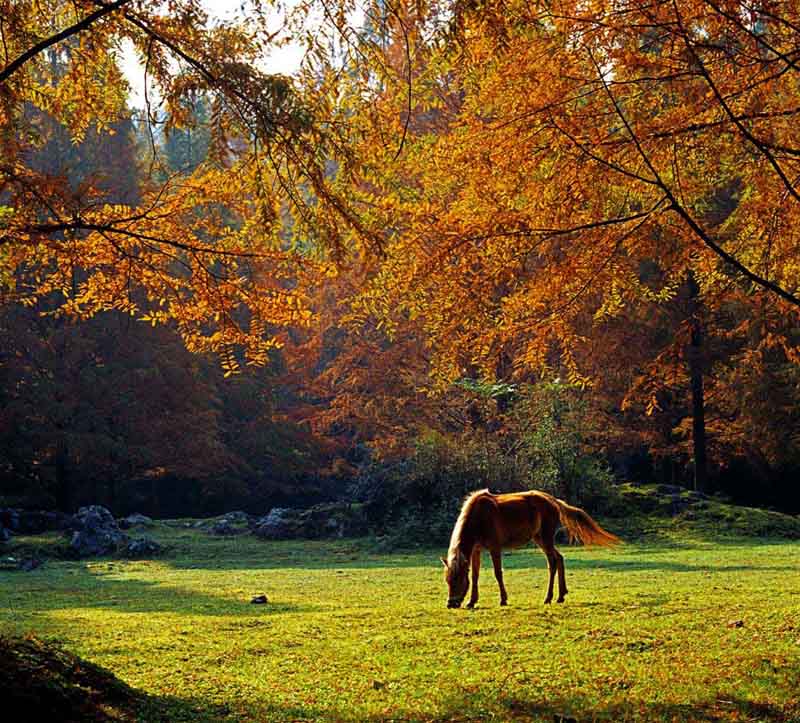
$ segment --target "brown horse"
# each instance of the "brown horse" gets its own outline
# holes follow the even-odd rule
[[[503,581],[501,553],[503,548],[520,547],[533,540],[542,550],[548,560],[549,582],[544,604],[549,604],[552,599],[555,573],[558,573],[559,589],[558,603],[562,603],[567,592],[563,555],[555,548],[554,540],[557,529],[563,525],[571,541],[578,540],[584,544],[608,546],[620,543],[619,538],[605,530],[582,509],[572,506],[544,492],[536,491],[495,495],[486,490],[479,490],[469,495],[464,502],[452,533],[447,561],[442,557],[449,590],[448,608],[459,608],[465,597],[469,584],[469,562],[473,573],[471,594],[468,607],[472,608],[478,601],[478,581],[482,548],[489,550],[500,591],[500,605],[507,605],[507,594]]]

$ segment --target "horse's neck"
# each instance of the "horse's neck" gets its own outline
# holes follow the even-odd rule
[[[475,545],[477,541],[477,533],[474,527],[474,520],[471,515],[464,521],[464,522],[458,544],[458,548],[469,561]]]

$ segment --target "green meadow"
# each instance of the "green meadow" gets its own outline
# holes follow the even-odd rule
[[[197,530],[159,523],[151,535],[168,546],[167,555],[152,561],[50,559],[34,572],[0,572],[0,631],[5,635],[32,634],[104,667],[144,695],[136,720],[357,721],[411,720],[428,721],[800,721],[800,543],[787,540],[666,534],[611,550],[564,547],[570,593],[564,605],[542,605],[547,569],[537,550],[518,550],[504,556],[510,606],[501,609],[489,560],[484,560],[479,607],[448,611],[438,551],[378,552],[370,541],[266,543],[249,536],[219,539]],[[17,539],[13,545],[48,544],[40,538]],[[266,593],[267,605],[250,604],[252,596]]]

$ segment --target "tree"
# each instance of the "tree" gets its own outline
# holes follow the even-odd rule
[[[28,304],[43,296],[61,294],[60,313],[83,319],[105,310],[116,309],[156,324],[174,320],[189,350],[219,352],[227,372],[237,371],[242,362],[264,364],[268,350],[276,346],[275,327],[306,324],[309,314],[303,293],[294,284],[295,264],[314,265],[307,239],[320,238],[329,247],[337,247],[343,229],[359,225],[326,172],[342,141],[335,110],[324,104],[326,86],[302,87],[285,76],[264,74],[254,62],[270,39],[263,16],[248,24],[210,25],[199,0],[180,0],[167,6],[147,0],[78,0],[74,2],[0,2],[5,66],[0,71],[0,272],[7,294]],[[116,64],[116,46],[123,41],[132,43],[142,58],[151,93],[156,87],[167,111],[167,133],[192,126],[192,99],[209,95],[210,146],[207,160],[161,182],[156,172],[142,182],[137,202],[109,204],[97,179],[88,179],[77,188],[29,163],[30,156],[42,143],[41,116],[59,124],[75,145],[92,132],[101,133],[125,117],[126,84]],[[17,268],[35,270],[25,285],[15,284]],[[152,308],[144,309],[133,297],[132,289],[141,289]],[[76,267],[85,273],[79,284],[72,284]]]
[[[797,359],[796,339],[755,311],[765,305],[796,322],[800,308],[800,246],[798,234],[800,140],[796,123],[800,16],[789,4],[689,1],[655,4],[590,2],[455,4],[447,38],[408,32],[415,69],[411,108],[402,72],[376,96],[375,108],[366,120],[360,153],[362,198],[387,225],[382,261],[354,306],[391,330],[414,318],[423,325],[438,378],[454,381],[475,367],[489,381],[504,367],[508,380],[532,373],[557,375],[575,385],[596,385],[604,371],[591,361],[602,329],[631,310],[671,306],[684,314],[675,328],[688,330],[681,353],[692,384],[696,481],[704,485],[704,383],[718,372],[707,362],[706,341],[724,330],[709,328],[736,305],[740,338],[749,337],[728,364],[772,338],[787,360]],[[664,375],[651,363],[650,407],[655,410]],[[405,128],[408,134],[401,155],[378,141]],[[632,362],[638,351],[622,348],[616,353]]]

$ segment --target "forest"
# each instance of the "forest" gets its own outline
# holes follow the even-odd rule
[[[0,500],[4,506],[69,510],[103,503],[117,514],[206,515],[337,500],[380,501],[387,510],[458,498],[471,489],[546,489],[579,501],[621,481],[679,484],[740,503],[798,513],[800,457],[800,288],[798,99],[800,14],[793,3],[764,1],[598,2],[301,2],[289,5],[277,33],[274,6],[257,1],[226,19],[198,1],[3,0],[0,86]],[[291,42],[303,47],[303,62],[290,74],[270,72],[269,49]],[[122,61],[133,56],[145,89],[138,108]]]
[[[800,722],[800,122],[800,1],[774,0],[0,0],[0,683],[5,707],[33,720],[130,722],[709,723]]]

